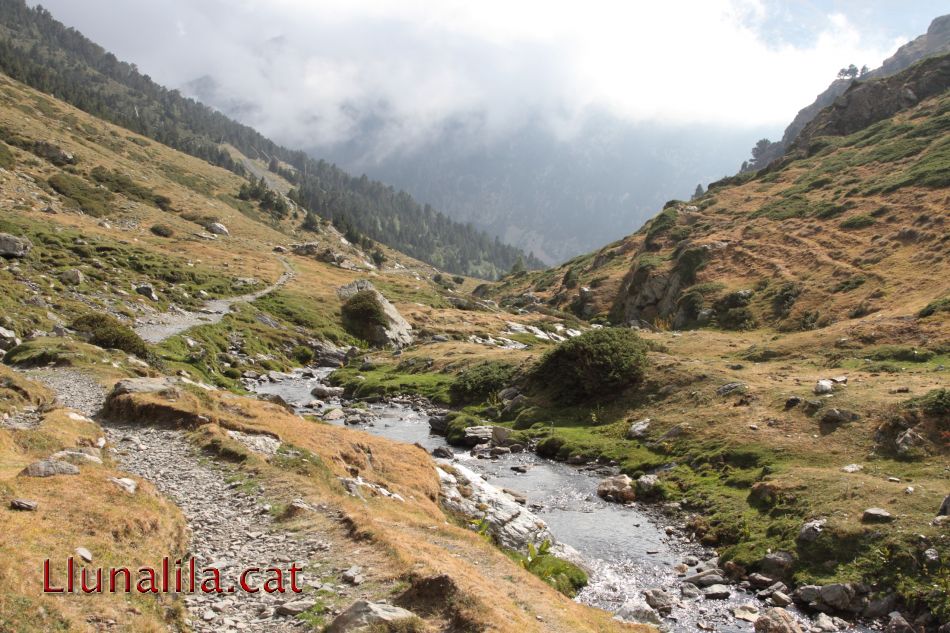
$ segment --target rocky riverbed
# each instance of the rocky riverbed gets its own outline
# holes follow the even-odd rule
[[[443,438],[430,432],[428,404],[419,399],[397,398],[358,407],[342,400],[340,391],[324,384],[329,371],[321,369],[259,377],[246,383],[249,388],[268,397],[279,396],[303,413],[316,414],[333,423],[348,424],[394,440],[418,444],[436,453],[441,470],[454,463],[476,474],[544,523],[539,529],[577,554],[590,573],[590,583],[577,597],[578,601],[613,612],[625,619],[655,623],[670,631],[714,630],[728,632],[752,631],[754,621],[773,607],[787,607],[803,630],[822,631],[854,630],[867,631],[876,629],[856,626],[824,614],[812,619],[794,609],[789,588],[777,582],[732,584],[720,568],[716,552],[693,543],[680,523],[682,515],[674,505],[611,504],[596,496],[599,481],[616,471],[600,465],[572,466],[543,459],[530,452],[483,451],[478,459],[468,451],[448,447]],[[498,504],[506,514],[510,509],[509,504]]]

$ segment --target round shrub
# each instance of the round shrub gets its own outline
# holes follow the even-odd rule
[[[241,371],[238,369],[231,367],[232,368],[227,368],[223,371],[223,375],[228,378],[234,380],[240,379],[242,375]]]
[[[515,367],[501,362],[487,362],[466,369],[457,376],[450,388],[450,394],[453,404],[464,404],[482,401],[506,387],[512,380],[516,372]]]
[[[304,365],[308,364],[314,359],[314,353],[312,349],[306,346],[302,345],[295,347],[292,353],[294,359]]]
[[[531,373],[531,381],[535,387],[550,394],[554,400],[569,403],[580,402],[593,398],[614,394],[623,389],[640,383],[643,379],[647,363],[647,346],[633,330],[620,328],[600,328],[563,342],[545,355]]]
[[[379,339],[378,330],[388,325],[388,319],[381,303],[374,292],[370,290],[364,290],[356,293],[343,304],[341,311],[343,326],[353,336],[372,343]]]
[[[146,360],[149,355],[149,351],[144,341],[130,328],[108,314],[94,314],[90,313],[79,317],[73,321],[70,328],[87,336],[90,343],[106,349],[117,349]]]
[[[158,236],[167,238],[172,237],[174,233],[173,229],[169,226],[165,224],[155,224],[150,229],[152,233]]]

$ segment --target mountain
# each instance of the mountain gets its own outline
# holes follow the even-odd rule
[[[346,168],[394,183],[461,221],[471,221],[475,226],[533,253],[549,264],[558,263],[636,229],[649,217],[649,211],[670,198],[691,195],[699,183],[714,180],[729,172],[731,158],[742,155],[744,139],[733,130],[699,125],[682,126],[627,122],[603,111],[588,111],[573,123],[571,132],[559,132],[551,122],[554,116],[544,112],[531,113],[526,122],[503,134],[484,131],[484,121],[477,115],[445,123],[433,137],[415,146],[396,148],[381,154],[377,148],[385,146],[384,126],[375,124],[373,114],[347,144],[313,147],[309,153],[329,157]]]
[[[123,63],[73,29],[66,28],[41,7],[30,8],[21,0],[0,1],[0,70],[93,114],[245,176],[245,164],[232,158],[225,144],[235,148],[248,157],[281,164],[294,188],[293,197],[302,208],[332,221],[357,241],[364,236],[389,245],[448,271],[491,278],[511,269],[519,259],[532,267],[540,262],[470,226],[452,220],[429,206],[417,203],[410,195],[377,181],[353,177],[333,165],[280,146],[256,132],[199,103],[156,84],[132,65]]]
[[[801,110],[785,130],[781,140],[773,143],[767,143],[753,153],[753,158],[747,162],[745,169],[750,170],[762,169],[774,160],[781,157],[787,148],[791,147],[802,130],[817,114],[830,105],[857,81],[866,81],[893,75],[928,57],[939,55],[950,51],[950,14],[933,19],[925,34],[902,46],[878,68],[869,71],[858,78],[839,78],[832,82],[827,89],[817,96],[814,102]]]

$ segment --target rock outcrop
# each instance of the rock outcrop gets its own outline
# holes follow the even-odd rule
[[[11,258],[21,258],[26,256],[32,247],[32,243],[28,239],[16,236],[6,233],[0,233],[0,257]]]
[[[374,340],[368,341],[374,345],[387,346],[401,348],[409,345],[413,342],[412,327],[398,311],[393,304],[386,299],[368,280],[361,279],[338,289],[338,294],[341,299],[346,300],[360,292],[367,291],[373,293],[384,313],[388,322],[387,326],[375,326],[368,328]]]

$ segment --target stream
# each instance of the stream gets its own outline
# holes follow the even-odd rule
[[[494,486],[515,491],[527,497],[527,506],[546,523],[558,542],[569,545],[579,552],[590,572],[590,583],[575,597],[578,602],[612,612],[617,612],[628,599],[640,597],[644,589],[665,588],[678,601],[670,616],[663,619],[662,627],[671,632],[720,631],[725,633],[752,632],[752,623],[736,618],[733,610],[742,605],[753,605],[763,612],[768,606],[750,592],[730,584],[730,598],[719,600],[680,597],[681,578],[673,568],[691,557],[698,559],[698,565],[691,565],[687,575],[716,564],[715,552],[688,540],[678,530],[668,535],[665,520],[653,512],[641,508],[605,502],[596,495],[597,484],[604,475],[592,471],[541,458],[530,452],[507,454],[492,459],[476,459],[467,450],[451,447],[459,462],[481,475]],[[444,437],[430,433],[427,413],[397,399],[368,405],[374,422],[351,427],[400,442],[417,443],[429,450],[446,445]],[[316,369],[310,377],[299,371],[272,383],[266,376],[259,381],[249,381],[248,386],[258,394],[277,394],[302,413],[317,414],[320,410],[307,407],[315,398],[310,394],[314,386],[322,383],[332,370]],[[787,609],[800,618],[807,628],[812,622],[790,605]],[[326,399],[326,408],[335,408],[341,403],[334,399]],[[513,471],[511,466],[528,466],[525,474]],[[851,627],[849,631],[871,631],[863,627]]]

